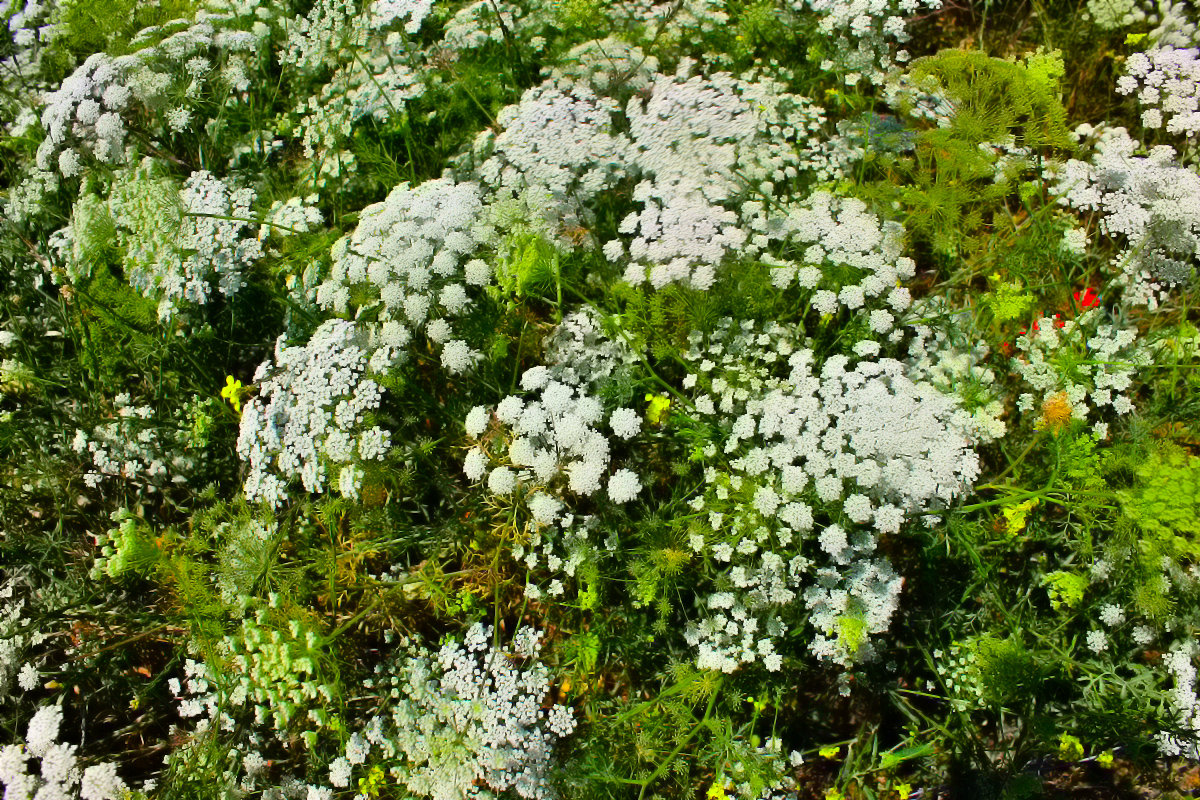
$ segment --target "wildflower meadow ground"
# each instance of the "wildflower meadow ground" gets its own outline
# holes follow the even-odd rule
[[[1174,0],[0,0],[0,782],[4,800],[991,800],[1192,797],[1200,758],[1200,14]]]

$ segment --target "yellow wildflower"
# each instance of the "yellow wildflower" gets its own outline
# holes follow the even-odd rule
[[[231,404],[235,411],[240,412],[240,406],[241,394],[243,390],[243,384],[231,375],[227,375],[226,386],[220,391],[220,396]]]
[[[660,425],[666,413],[670,406],[671,402],[670,398],[664,395],[656,395],[647,393],[645,398],[649,405],[646,412],[646,417],[649,423],[653,425]]]
[[[1006,525],[1006,529],[1009,534],[1014,536],[1022,531],[1026,524],[1028,512],[1038,505],[1039,500],[1035,498],[1007,508],[1002,511]]]
[[[1062,391],[1048,397],[1044,401],[1042,407],[1042,413],[1037,426],[1038,430],[1049,430],[1055,434],[1060,433],[1068,424],[1072,418],[1073,408],[1066,392]]]
[[[1059,757],[1065,761],[1076,761],[1082,758],[1084,752],[1081,740],[1077,737],[1063,732],[1060,736],[1059,751]]]

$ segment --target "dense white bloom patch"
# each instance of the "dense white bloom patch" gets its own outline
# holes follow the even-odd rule
[[[627,407],[607,413],[593,391],[636,359],[624,341],[607,339],[594,311],[584,310],[568,316],[544,341],[546,365],[528,368],[520,378],[521,394],[508,396],[495,406],[477,406],[468,413],[465,425],[468,436],[477,443],[466,452],[462,470],[471,481],[486,481],[489,492],[525,506],[528,511],[528,541],[515,546],[512,554],[530,568],[545,567],[552,575],[573,577],[578,566],[595,556],[596,549],[588,540],[593,518],[566,513],[580,497],[600,496],[602,489],[612,503],[626,503],[637,497],[643,489],[639,476],[630,468],[611,469],[612,440],[604,428],[620,439],[630,439],[642,429],[642,417]],[[556,577],[557,595],[562,593],[561,582]]]
[[[118,477],[146,487],[151,493],[165,484],[185,482],[195,465],[194,459],[185,454],[183,436],[160,423],[155,425],[153,408],[146,406],[134,406],[126,393],[114,398],[115,420],[94,427],[89,433],[78,429],[72,442],[72,449],[89,457],[92,467],[84,476],[84,482],[91,488],[97,488],[105,479]]]
[[[413,795],[438,800],[464,800],[478,796],[481,788],[498,793],[511,790],[516,796],[533,800],[552,800],[555,796],[546,778],[555,741],[572,734],[576,723],[570,709],[561,705],[542,708],[549,688],[549,669],[537,660],[540,649],[539,635],[529,628],[518,629],[508,649],[493,649],[491,628],[478,622],[467,631],[464,642],[449,641],[436,653],[413,647],[384,686],[390,688],[390,708],[369,720],[362,733],[351,736],[343,758],[335,762],[337,777],[348,777],[353,765],[364,763],[369,757],[390,764],[389,773]]]
[[[478,185],[437,178],[412,188],[405,182],[396,187],[385,200],[364,209],[355,230],[335,243],[331,273],[316,289],[316,301],[322,307],[341,314],[350,311],[353,290],[356,310],[378,309],[380,325],[376,344],[370,356],[372,368],[381,369],[402,358],[413,331],[422,330],[431,322],[440,318],[446,321],[436,329],[444,345],[442,361],[452,373],[468,369],[476,356],[462,340],[451,338],[454,330],[448,319],[467,310],[472,302],[462,284],[464,261],[485,234],[477,224],[482,205]]]
[[[1183,734],[1164,731],[1159,733],[1158,738],[1160,752],[1167,757],[1182,755],[1193,760],[1200,760],[1200,747],[1196,744],[1200,735],[1200,700],[1197,696],[1197,670],[1193,661],[1195,646],[1191,641],[1177,644],[1162,658],[1174,685],[1169,696],[1179,729]]]
[[[590,308],[585,308],[565,316],[562,321],[544,340],[546,368],[533,368],[524,374],[535,381],[537,385],[522,386],[528,391],[542,388],[551,377],[568,384],[595,387],[614,377],[637,361],[637,357],[623,338],[607,336],[599,315]],[[617,420],[613,428],[614,432],[626,439],[632,424],[628,409],[619,409],[613,413]]]
[[[76,754],[77,746],[57,743],[62,720],[62,708],[56,705],[40,706],[28,723],[25,744],[11,744],[0,747],[0,782],[5,788],[5,797],[23,800],[39,799],[120,800],[128,795],[128,786],[116,775],[116,765],[109,763],[93,765],[81,771]],[[36,773],[30,772],[28,762],[40,759],[40,768]]]
[[[559,87],[550,82],[526,90],[519,103],[503,110],[496,120],[504,129],[491,143],[493,154],[480,168],[481,178],[491,185],[518,192],[530,188],[549,195],[560,223],[580,221],[580,207],[625,174],[627,140],[613,132],[613,119],[618,107],[614,100],[600,96],[583,85]],[[482,139],[476,147],[486,146]]]
[[[973,415],[975,441],[985,443],[997,440],[1006,433],[1007,427],[1002,417],[1006,411],[993,369],[983,366],[989,354],[987,344],[981,341],[973,343],[959,341],[953,326],[947,325],[936,330],[928,325],[916,325],[912,328],[914,335],[908,346],[908,375],[912,380],[929,383],[947,394],[958,394],[966,409]],[[927,303],[922,311],[931,315],[935,308]]]
[[[599,93],[609,86],[603,79],[590,85],[560,76],[527,91],[519,104],[504,110],[498,119],[503,131],[482,133],[474,146],[480,180],[527,199],[547,197],[544,210],[564,249],[578,245],[561,231],[593,223],[590,201],[623,177],[639,178],[633,198],[641,207],[623,219],[619,232],[631,239],[603,242],[605,257],[616,263],[627,280],[659,287],[678,282],[706,289],[715,281],[717,267],[726,257],[746,249],[752,256],[765,246],[769,212],[761,202],[742,203],[749,193],[773,194],[773,182],[794,178],[821,145],[814,135],[825,118],[807,99],[787,92],[781,82],[765,76],[740,79],[723,72],[708,77],[690,76],[693,63],[686,58],[675,75],[642,73],[640,63],[629,66],[646,88],[622,107]]]
[[[385,27],[398,20],[403,20],[405,32],[411,35],[418,33],[424,20],[431,12],[433,4],[432,0],[375,0],[370,5],[371,23],[374,27]]]
[[[261,243],[256,234],[255,217],[251,209],[255,196],[254,191],[248,188],[232,189],[205,170],[191,174],[180,193],[183,216],[180,246],[184,254],[179,274],[159,274],[156,281],[168,302],[181,298],[200,303],[206,302],[209,295],[208,282],[215,279],[220,294],[230,296],[245,284],[243,273],[262,253]],[[131,284],[138,286],[131,276]]]
[[[902,14],[913,14],[921,8],[937,9],[942,6],[941,0],[830,0],[795,0],[794,5],[799,11],[805,6],[821,15],[819,29],[822,34],[832,38],[830,49],[834,56],[822,63],[822,69],[831,70],[835,68],[846,74],[846,83],[853,85],[864,77],[873,83],[881,83],[896,63],[908,60],[905,51],[893,52],[893,44],[903,44],[910,39]]]
[[[1126,73],[1117,81],[1117,91],[1122,94],[1136,93],[1143,110],[1142,122],[1145,127],[1155,129],[1165,126],[1168,133],[1195,136],[1200,129],[1200,62],[1197,58],[1199,51],[1195,48],[1181,49],[1161,47],[1142,53],[1131,54],[1125,64]]]
[[[166,131],[181,131],[193,123],[192,107],[211,75],[217,75],[237,93],[249,89],[249,63],[261,43],[261,37],[242,28],[255,23],[262,25],[261,15],[200,11],[189,24],[147,27],[127,43],[129,53],[115,58],[104,53],[92,54],[46,98],[41,120],[47,135],[37,151],[37,165],[44,170],[58,169],[66,178],[81,174],[86,161],[94,160],[107,165],[124,163],[128,129],[124,115],[132,113],[135,104],[151,109],[173,103],[162,115]],[[181,94],[188,103],[187,107],[174,104]]]
[[[307,43],[307,64],[320,56],[338,67],[319,92],[301,102],[296,109],[300,119],[296,132],[308,158],[326,157],[343,143],[360,120],[370,117],[382,122],[405,111],[408,101],[421,96],[426,88],[413,67],[408,45],[397,32],[382,36],[373,32],[373,28],[387,25],[394,19],[407,15],[419,25],[430,3],[374,3],[366,21],[360,16],[341,15],[347,9],[328,7],[315,28],[309,28]],[[347,59],[342,55],[347,50],[354,50],[354,58]],[[326,4],[318,3],[313,8],[314,13]],[[334,48],[331,53],[325,53],[326,46]]]
[[[610,477],[607,486],[608,498],[615,503],[625,503],[635,498],[642,488],[640,481],[635,473],[626,469],[616,470]]]
[[[902,255],[904,228],[892,221],[882,222],[867,210],[865,203],[855,198],[839,198],[827,192],[818,192],[789,210],[781,232],[790,241],[805,248],[802,262],[781,262],[773,272],[773,283],[781,288],[797,282],[806,287],[823,286],[813,296],[811,305],[821,313],[833,313],[840,307],[857,310],[865,307],[870,299],[884,302],[895,312],[906,310],[909,303],[907,290],[897,293],[897,281],[911,279],[915,273],[915,261]],[[849,267],[857,282],[833,283],[824,277],[826,264],[844,273]],[[891,329],[883,316],[873,318],[875,328]]]
[[[1123,289],[1126,302],[1155,309],[1166,299],[1168,288],[1194,280],[1195,261],[1200,251],[1200,175],[1176,162],[1174,149],[1165,145],[1152,148],[1147,156],[1135,156],[1141,145],[1122,128],[1104,128],[1096,132],[1089,126],[1082,126],[1077,132],[1086,136],[1095,132],[1098,136],[1090,163],[1071,159],[1059,170],[1057,190],[1061,203],[1084,211],[1099,211],[1101,232],[1112,237],[1123,237],[1127,247],[1112,261],[1118,271],[1114,283]]]
[[[772,669],[780,668],[773,644],[804,607],[815,634],[809,648],[819,658],[845,664],[872,652],[869,636],[885,631],[894,612],[902,580],[875,551],[879,535],[898,532],[906,515],[942,506],[969,489],[979,473],[979,460],[972,449],[971,418],[954,399],[926,383],[913,383],[898,360],[862,361],[851,370],[845,356],[833,356],[818,370],[813,351],[796,346],[796,331],[775,324],[760,332],[749,322],[735,328],[729,323],[708,338],[694,336],[688,362],[700,366],[693,379],[695,413],[719,428],[730,471],[709,467],[706,490],[691,506],[707,513],[697,547],[732,589],[709,596],[706,615],[688,626],[687,640],[698,649],[697,666],[728,671],[760,659]]]
[[[604,415],[601,403],[583,389],[550,379],[541,389],[540,393],[528,402],[512,395],[495,408],[496,417],[507,429],[509,435],[498,441],[487,441],[484,452],[493,460],[505,459],[516,471],[512,473],[518,486],[551,485],[581,495],[592,495],[600,489],[602,476],[607,472],[610,458],[610,441],[598,428]],[[513,487],[506,478],[497,484],[489,478],[489,487],[495,493],[507,494]],[[479,429],[477,415],[472,428]]]
[[[80,149],[103,163],[119,163],[124,157],[124,143],[127,132],[121,113],[130,102],[132,94],[125,84],[127,61],[114,59],[103,52],[92,55],[53,92],[46,97],[41,119],[46,135],[37,152],[37,163],[40,169],[51,170],[57,166],[64,177],[74,177],[81,172]]]
[[[637,91],[644,91],[650,86],[659,68],[658,58],[620,38],[610,36],[602,40],[593,40],[577,45],[565,54],[550,70],[550,78],[558,84],[565,80],[581,83],[598,92],[605,92],[615,84]]]
[[[237,451],[250,467],[243,488],[248,499],[279,505],[287,496],[287,484],[298,478],[307,492],[323,492],[328,471],[352,469],[358,457],[382,458],[389,443],[388,434],[377,427],[365,428],[364,415],[378,407],[382,389],[367,376],[366,352],[352,323],[335,319],[323,323],[304,346],[285,346],[282,336],[276,346],[274,363],[266,362],[255,372],[260,392],[243,409]],[[353,474],[348,486],[354,488]]]

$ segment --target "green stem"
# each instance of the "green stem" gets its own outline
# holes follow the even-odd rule
[[[719,686],[713,690],[703,717],[675,747],[648,778],[643,782],[639,796],[639,800],[643,800],[648,787],[663,774],[672,762],[696,735],[699,730],[706,724],[713,710],[719,691]]]

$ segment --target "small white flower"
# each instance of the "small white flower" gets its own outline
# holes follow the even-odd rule
[[[18,675],[17,681],[20,688],[25,691],[32,691],[38,687],[39,680],[39,675],[38,671],[32,664],[27,662],[23,666]]]
[[[443,366],[452,374],[457,374],[468,370],[478,357],[478,354],[471,350],[463,340],[452,340],[443,347],[441,358]]]
[[[349,785],[352,772],[352,767],[348,760],[344,757],[340,757],[333,760],[329,766],[329,772],[330,782],[334,787],[343,788]]]
[[[635,411],[625,407],[614,410],[610,417],[609,424],[614,434],[623,439],[629,439],[635,436],[640,432],[642,424],[642,417]]]
[[[469,412],[465,421],[466,434],[473,439],[477,439],[486,429],[490,418],[490,410],[485,406],[480,405],[475,407]]]
[[[627,469],[621,469],[611,475],[608,484],[608,493],[611,500],[616,503],[625,503],[635,498],[642,488],[638,475]]]
[[[165,116],[168,127],[174,132],[181,132],[186,130],[191,120],[191,112],[187,108],[180,106],[172,109],[167,112]]]
[[[493,469],[488,478],[488,489],[495,494],[504,495],[511,493],[515,487],[516,483],[516,477],[512,470],[506,467],[501,466]]]
[[[1125,620],[1125,615],[1122,609],[1118,606],[1114,604],[1106,604],[1101,607],[1099,615],[1100,620],[1108,627],[1113,627],[1121,624]]]

